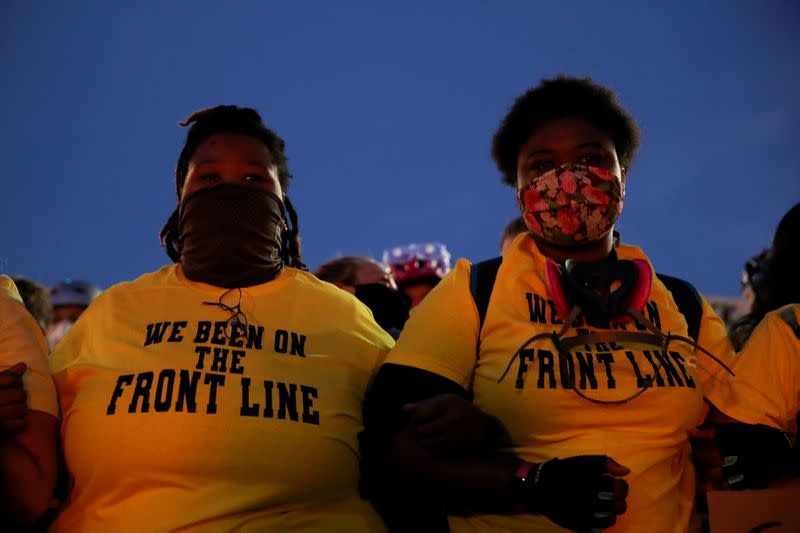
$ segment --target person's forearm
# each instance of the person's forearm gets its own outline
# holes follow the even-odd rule
[[[520,461],[512,456],[497,455],[492,451],[501,441],[493,424],[482,424],[473,417],[474,413],[464,413],[456,400],[441,406],[441,399],[451,396],[467,399],[468,393],[458,384],[433,373],[400,365],[386,364],[381,368],[365,400],[364,419],[365,431],[362,437],[362,490],[369,498],[378,499],[388,497],[396,489],[417,499],[431,498],[440,501],[456,499],[463,503],[474,500],[488,507],[489,502],[501,502],[508,507],[512,494],[514,472]],[[433,433],[439,437],[431,439],[431,434],[421,430],[433,420],[447,419],[446,413],[453,413],[450,408],[461,414]],[[475,431],[453,431],[453,427],[463,429],[463,423],[478,425],[486,429],[486,442],[476,441]],[[409,411],[409,404],[417,405]]]
[[[38,411],[31,411],[28,417],[28,426],[25,431],[0,442],[0,486],[3,496],[0,500],[0,523],[32,524],[42,517],[49,507],[53,497],[57,471],[56,438],[57,423],[55,417]]]
[[[461,514],[507,514],[526,513],[541,514],[562,527],[576,531],[609,528],[627,508],[626,501],[629,487],[624,478],[631,470],[604,455],[589,455],[554,458],[538,464],[528,463],[517,457],[499,452],[454,459],[434,456],[416,441],[411,430],[403,427],[394,435],[381,471],[384,488],[388,489],[388,494],[412,495],[419,501],[442,504],[448,515]],[[393,501],[384,499],[390,506]]]
[[[466,458],[451,459],[435,457],[418,443],[414,439],[409,428],[404,428],[397,434],[390,448],[386,465],[386,476],[394,483],[407,486],[424,485],[428,491],[433,491],[442,497],[442,501],[457,502],[460,509],[472,512],[513,512],[517,510],[514,491],[514,473],[522,460],[509,454],[490,454]]]

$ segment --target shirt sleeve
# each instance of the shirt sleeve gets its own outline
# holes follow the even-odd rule
[[[453,270],[438,284],[413,311],[394,348],[387,357],[386,363],[410,366],[431,372],[451,380],[468,389],[471,385],[473,373],[477,360],[478,313],[469,289],[470,263],[461,258]]]
[[[48,367],[47,355],[48,349],[46,341],[40,327],[20,302],[13,298],[8,290],[1,290],[0,295],[0,371],[8,368],[19,362],[24,362],[28,367],[23,377],[23,385],[27,395],[28,407],[33,410],[41,411],[57,417],[59,412],[55,389]]]
[[[774,312],[767,315],[755,329],[747,343],[739,353],[734,368],[735,376],[720,382],[711,388],[707,397],[723,413],[742,422],[753,424],[764,424],[786,431],[794,431],[795,418],[800,408],[800,343],[789,326],[781,319],[779,313]]]
[[[368,307],[353,297],[355,308],[355,323],[350,336],[351,351],[358,354],[358,360],[363,366],[363,370],[369,374],[369,383],[375,376],[378,369],[394,344],[394,339],[375,322],[372,313]]]
[[[713,357],[698,349],[695,352],[698,358],[699,376],[701,385],[705,391],[715,383],[723,381],[730,375],[727,369],[732,369],[735,361],[735,353],[729,338],[725,324],[719,317],[705,298],[701,296],[702,304],[702,316],[698,335],[697,344],[713,355]]]

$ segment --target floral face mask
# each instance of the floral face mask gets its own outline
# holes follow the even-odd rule
[[[534,235],[553,245],[566,246],[599,240],[612,229],[623,207],[624,185],[621,178],[604,168],[574,164],[567,164],[532,177],[518,192],[518,203],[527,226]]]

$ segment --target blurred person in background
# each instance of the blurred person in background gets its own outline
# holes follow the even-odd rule
[[[352,294],[370,308],[377,323],[385,330],[396,339],[408,318],[410,307],[410,298],[404,293],[399,291],[390,270],[370,257],[347,256],[331,260],[318,267],[314,274],[320,279],[330,283]]]
[[[762,302],[765,296],[764,285],[769,257],[769,250],[764,250],[745,263],[742,273],[740,297],[735,298],[720,296],[711,296],[707,299],[717,314],[725,323],[736,349],[741,349],[741,335],[736,335],[734,331],[741,319],[748,315],[758,300]]]
[[[44,334],[46,334],[53,320],[53,309],[49,291],[42,285],[28,278],[20,276],[11,276],[14,282],[26,308],[38,323]]]
[[[742,273],[741,290],[742,295],[747,305],[747,311],[748,315],[755,307],[763,307],[767,296],[765,282],[767,275],[770,256],[770,250],[766,249],[750,259],[746,262]],[[737,347],[741,348],[741,344]]]
[[[777,227],[771,248],[754,257],[746,264],[744,276],[745,284],[753,295],[750,312],[734,325],[732,338],[735,348],[741,349],[757,326],[768,313],[787,305],[800,303],[800,279],[798,266],[800,257],[800,204],[796,204],[783,216]]]
[[[0,529],[9,530],[31,526],[39,521],[48,509],[55,504],[53,497],[57,473],[57,437],[59,412],[55,389],[47,365],[47,345],[40,326],[25,308],[13,281],[8,276],[0,276],[0,495]]]
[[[527,232],[528,229],[523,218],[520,216],[511,220],[504,228],[500,238],[499,248],[502,255],[518,234]]]
[[[52,287],[49,292],[53,310],[52,322],[47,331],[47,339],[51,351],[60,340],[101,292],[100,288],[89,282],[67,278]]]
[[[174,174],[177,205],[161,232],[161,242],[173,264],[105,290],[61,340],[51,356],[51,367],[61,406],[63,451],[71,482],[70,495],[50,531],[114,532],[169,531],[383,531],[385,526],[370,504],[359,497],[358,433],[362,430],[361,407],[367,385],[393,342],[359,300],[308,273],[302,260],[297,214],[288,196],[290,177],[283,139],[265,125],[256,109],[220,106],[194,113],[181,125],[189,127]]]
[[[768,254],[760,254],[759,269],[761,278],[756,284],[756,295],[751,312],[735,325],[733,339],[739,351],[734,368],[735,374],[718,384],[716,394],[725,399],[717,406],[726,415],[734,419],[754,424],[761,424],[780,429],[788,433],[794,442],[795,471],[800,473],[797,435],[800,422],[800,280],[798,268],[800,264],[800,204],[796,204],[782,218],[778,225]]]
[[[383,262],[390,270],[400,290],[410,297],[412,309],[417,306],[451,269],[451,255],[444,244],[438,243],[414,243],[385,250],[383,254]]]

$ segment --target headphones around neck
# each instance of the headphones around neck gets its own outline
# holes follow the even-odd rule
[[[546,284],[560,318],[566,322],[573,308],[577,305],[581,309],[588,324],[597,327],[608,327],[612,324],[621,325],[631,322],[634,318],[627,310],[632,309],[638,313],[643,309],[651,293],[652,281],[652,271],[646,260],[619,260],[614,258],[599,262],[582,262],[569,259],[560,264],[549,258],[546,262]],[[598,289],[607,291],[607,295],[601,294]]]

